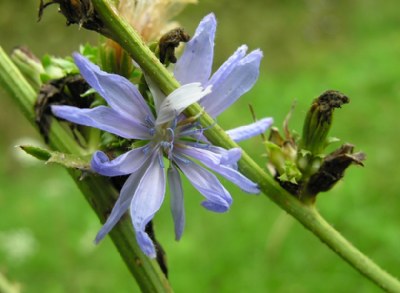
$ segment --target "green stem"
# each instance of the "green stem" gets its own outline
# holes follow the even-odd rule
[[[7,280],[5,276],[1,273],[0,274],[0,292],[5,293],[19,293],[20,291],[20,286],[16,285],[18,284],[13,284]]]
[[[172,292],[172,289],[155,260],[151,260],[143,254],[136,242],[131,223],[128,217],[123,217],[110,233],[111,238],[131,273],[136,279],[140,288],[144,292]],[[0,83],[6,90],[21,109],[28,120],[36,127],[34,117],[34,104],[37,94],[8,57],[0,46]],[[111,210],[118,195],[117,191],[113,188],[108,180],[104,177],[87,174],[83,177],[81,172],[77,170],[69,169],[69,172],[89,203],[103,223]],[[79,147],[75,141],[62,126],[55,119],[52,123],[50,133],[50,144],[53,149],[63,152],[80,155],[85,155],[86,151]]]
[[[321,217],[313,206],[304,204],[289,194],[284,190],[262,169],[244,152],[239,163],[240,171],[249,178],[259,184],[261,191],[282,208],[289,213],[325,243],[336,253],[366,277],[385,290],[392,292],[400,292],[400,282],[395,278],[387,273],[377,265],[355,248],[342,236],[335,230]],[[106,0],[91,0],[97,12],[104,23],[111,32],[114,38],[131,56],[140,66],[144,71],[160,88],[167,95],[180,86],[174,78],[168,70],[163,66],[143,42],[140,37],[127,22],[120,18],[110,2]],[[205,128],[211,125],[214,125],[205,132],[206,137],[214,144],[228,149],[238,147],[223,130],[210,116],[205,113],[200,117],[200,122]],[[195,115],[202,112],[202,108],[197,104],[189,107],[185,112],[189,115]]]

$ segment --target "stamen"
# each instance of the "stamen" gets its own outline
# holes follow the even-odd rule
[[[174,132],[172,128],[167,128],[168,133],[169,131],[170,137],[170,146],[168,154],[168,158],[170,161],[172,157],[172,153],[174,148],[174,140],[175,136]]]
[[[178,122],[178,116],[175,116],[175,117],[172,122],[171,127],[171,128],[175,130],[177,126]]]

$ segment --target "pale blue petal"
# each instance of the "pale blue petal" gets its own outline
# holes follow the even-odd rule
[[[251,89],[258,78],[259,74],[259,68],[262,55],[261,50],[255,50],[239,61],[235,63],[236,65],[233,69],[226,73],[226,75],[221,75],[218,80],[213,80],[214,84],[211,84],[213,88],[212,92],[201,100],[201,104],[209,115],[215,118],[238,99],[238,98]]]
[[[202,19],[193,37],[186,45],[183,53],[175,65],[174,74],[176,78],[181,84],[185,84],[195,82],[199,82],[204,85],[210,77],[211,73],[213,60],[214,42],[216,27],[216,20],[214,14],[211,13]]]
[[[128,209],[129,207],[137,186],[148,166],[149,162],[145,162],[147,163],[140,169],[136,172],[131,174],[123,186],[120,193],[119,197],[114,206],[106,222],[98,233],[96,237],[95,242],[97,243],[103,239],[113,228]]]
[[[162,159],[162,155],[157,151],[152,155],[151,162],[142,178],[138,184],[131,202],[130,213],[133,225],[136,232],[136,237],[139,245],[145,254],[152,258],[156,257],[156,253],[154,245],[149,236],[145,231],[145,227],[159,209],[163,201],[165,193],[165,175],[164,168],[161,167],[160,162]]]
[[[230,138],[236,142],[242,141],[250,138],[254,136],[259,135],[265,132],[273,123],[273,118],[265,118],[251,124],[243,126],[226,131],[226,132],[230,137]]]
[[[215,156],[211,151],[206,150],[187,146],[188,147],[180,147],[179,152],[198,160],[207,167],[216,172],[239,187],[244,191],[250,193],[259,193],[260,191],[256,183],[253,182],[243,175],[238,171],[234,169],[229,166],[216,163]]]
[[[91,168],[96,172],[102,175],[111,177],[112,176],[117,176],[130,174],[137,171],[143,164],[148,157],[150,152],[147,145],[139,148],[136,148],[123,154],[112,160],[111,161],[104,152],[98,151],[94,153],[91,162]]]
[[[138,120],[143,121],[149,116],[154,120],[154,117],[144,99],[136,87],[127,79],[119,75],[107,73],[103,71],[96,65],[91,62],[80,54],[75,53],[73,56],[76,64],[80,70],[80,72],[83,77],[89,84],[92,87],[103,97],[112,108],[125,117]]]
[[[241,60],[245,57],[247,50],[248,49],[246,45],[242,45],[235,51],[233,55],[228,58],[212,76],[210,80],[207,83],[207,85],[213,85],[217,87],[221,84],[224,80],[239,64]]]
[[[236,163],[240,159],[242,154],[242,150],[239,148],[234,148],[227,150],[218,146],[210,145],[207,149],[213,152],[221,155],[220,162],[220,164],[227,165],[231,165]]]
[[[150,139],[149,129],[140,124],[137,124],[137,122],[121,116],[120,114],[113,109],[105,106],[99,106],[92,109],[82,109],[70,106],[59,106],[55,105],[50,107],[54,115],[58,117],[77,124],[97,128],[117,135],[129,139]]]
[[[184,229],[185,223],[185,214],[184,207],[183,190],[181,180],[179,172],[175,166],[171,164],[168,170],[167,176],[170,190],[171,202],[171,210],[174,222],[175,232],[175,239],[178,240],[181,238]]]
[[[187,158],[187,162],[184,162],[180,159],[175,159],[174,161],[179,167],[192,184],[206,199],[202,204],[206,208],[215,212],[226,212],[229,208],[232,202],[232,199],[229,193],[223,186],[219,181],[216,176],[200,166],[196,164]]]

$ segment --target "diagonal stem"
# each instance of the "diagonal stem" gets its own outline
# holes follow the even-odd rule
[[[239,163],[240,171],[249,178],[259,184],[260,188],[269,198],[294,217],[323,242],[328,245],[331,249],[362,274],[380,287],[390,292],[400,292],[400,282],[381,268],[358,250],[338,232],[324,220],[313,206],[302,203],[282,189],[279,185],[244,152]],[[127,22],[121,19],[109,0],[92,0],[95,9],[115,40],[125,49],[144,71],[159,87],[167,96],[180,85],[170,73],[158,60],[143,42],[140,37]],[[208,129],[204,135],[214,144],[228,149],[238,147],[215,121],[205,113],[200,118],[201,125]],[[199,105],[195,103],[186,110],[187,115],[197,115],[203,111]]]

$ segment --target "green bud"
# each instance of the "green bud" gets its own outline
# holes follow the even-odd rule
[[[325,92],[316,99],[313,102],[310,109],[307,114],[304,124],[302,138],[300,148],[309,151],[314,156],[321,154],[327,145],[327,140],[329,131],[332,124],[333,112],[335,108],[340,108],[344,104],[349,103],[349,98],[338,91],[329,90]]]
[[[19,47],[12,50],[11,58],[15,64],[36,90],[38,90],[42,84],[40,76],[45,72],[45,70],[42,65],[41,61],[31,52],[25,47]]]
[[[298,168],[296,164],[297,156],[297,151],[296,147],[291,139],[284,139],[280,134],[276,127],[272,127],[270,135],[268,141],[265,142],[269,161],[267,166],[271,173],[281,182],[289,182],[292,184],[297,184],[300,179],[301,179],[302,175]]]
[[[104,71],[115,73],[119,75],[123,76],[129,79],[134,69],[133,62],[131,58],[125,50],[117,43],[110,39],[101,38],[103,39],[103,41],[99,48],[100,50],[100,55],[101,67]]]

